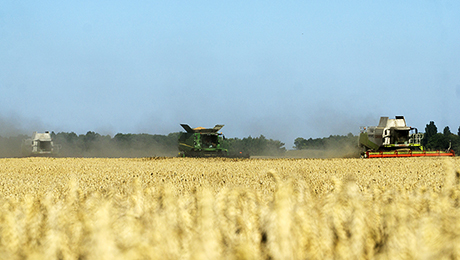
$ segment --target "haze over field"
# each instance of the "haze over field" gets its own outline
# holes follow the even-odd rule
[[[320,1],[271,3],[238,1],[226,2],[203,1],[185,2],[162,2],[140,1],[133,2],[89,1],[70,2],[52,1],[43,2],[5,0],[0,5],[0,136],[30,134],[35,131],[75,132],[80,135],[92,130],[102,134],[131,133],[165,134],[181,131],[180,122],[195,126],[211,127],[217,124],[226,124],[222,131],[229,137],[264,136],[284,142],[289,150],[297,137],[314,138],[335,135],[358,134],[360,125],[377,125],[380,116],[405,115],[408,124],[422,131],[428,122],[434,120],[440,131],[447,125],[455,133],[460,125],[458,110],[460,106],[460,30],[460,3],[456,1],[431,2],[425,1],[363,3],[358,1]]]

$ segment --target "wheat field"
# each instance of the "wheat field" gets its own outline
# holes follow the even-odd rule
[[[53,158],[30,158],[0,159],[0,259],[460,259],[460,158],[340,159],[246,159],[147,158],[131,159]]]

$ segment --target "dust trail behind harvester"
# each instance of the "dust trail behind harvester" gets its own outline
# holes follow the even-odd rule
[[[54,147],[56,152],[51,154],[43,154],[40,156],[65,157],[98,157],[117,158],[124,157],[128,158],[141,157],[168,157],[177,156],[178,152],[177,145],[154,144],[134,143],[123,144],[108,136],[90,141],[86,140],[84,135],[77,136],[77,139],[71,140],[67,140],[58,135],[53,138]],[[30,135],[18,135],[14,136],[4,137],[0,136],[0,158],[8,158],[30,156],[37,156],[37,154],[29,153],[25,154],[23,150],[23,140],[30,139]]]
[[[11,115],[8,117],[0,115],[0,157],[21,157],[21,146],[22,140],[28,137],[26,128],[29,127],[21,123],[22,119],[15,115]],[[36,124],[37,126],[41,124],[36,122],[32,124]],[[32,132],[28,133],[31,134]]]
[[[142,139],[142,137],[147,138],[153,136],[144,134],[138,135],[134,135],[128,134],[123,136],[132,137],[138,137],[138,139],[134,138],[126,140],[121,140],[114,137],[97,135],[93,132],[93,136],[89,134],[77,136],[75,133],[59,133],[54,137],[54,142],[60,146],[59,157],[97,157],[118,158],[123,157],[127,158],[142,157],[166,157],[177,156],[178,152],[176,143],[173,144],[157,142],[153,142],[149,138],[148,140]]]
[[[335,158],[359,158],[359,152],[357,147],[351,146],[343,146],[341,147],[330,147],[323,149],[312,149],[294,150],[290,150],[286,152],[284,158],[318,158],[322,159]]]

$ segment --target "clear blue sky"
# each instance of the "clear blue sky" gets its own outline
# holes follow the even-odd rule
[[[222,130],[227,137],[264,136],[283,141],[289,149],[296,137],[313,138],[359,132],[359,125],[377,125],[380,116],[404,115],[409,124],[423,131],[428,122],[434,120],[440,132],[446,126],[456,133],[460,123],[460,1],[284,1],[133,1],[22,1],[2,0],[0,4],[0,135],[33,131],[75,132],[80,135],[92,130],[102,134],[131,133],[165,134],[182,130],[180,122],[195,126],[211,127],[217,124],[226,124]]]

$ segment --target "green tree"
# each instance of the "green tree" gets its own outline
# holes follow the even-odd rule
[[[445,135],[440,133],[434,134],[436,135],[431,136],[426,146],[428,150],[446,150],[449,146],[449,137],[448,137]]]
[[[60,148],[60,152],[59,152],[61,156],[82,156],[82,154],[80,146],[78,146],[79,142],[79,138],[77,134],[73,132],[59,132],[53,137],[54,145],[58,145]]]
[[[303,148],[306,144],[306,142],[307,140],[301,137],[299,137],[294,140],[294,148],[298,150],[303,149]]]
[[[457,155],[460,155],[460,135],[452,135],[452,140],[451,147]]]
[[[120,147],[121,148],[130,148],[132,139],[133,139],[133,135],[131,134],[126,134],[118,133],[113,137],[112,141],[116,143],[116,145]]]
[[[437,134],[437,128],[434,122],[435,121],[430,121],[430,123],[426,125],[425,129],[425,133],[423,138],[422,141],[422,145],[427,147],[427,145],[429,142],[432,136],[433,136]]]
[[[449,126],[446,126],[443,131],[443,134],[448,137],[452,134],[450,130]]]
[[[226,138],[223,142],[223,147],[229,150],[229,154],[240,154],[238,153],[248,154],[252,156],[258,156],[256,155],[265,156],[274,156],[283,154],[287,150],[284,147],[285,144],[277,140],[269,139],[262,135],[254,138],[250,136],[242,139],[236,138]]]
[[[303,149],[324,149],[335,148],[352,147],[357,145],[358,136],[354,136],[351,132],[346,135],[330,135],[329,137],[321,138],[315,138],[317,139],[310,138],[307,140],[303,138],[299,137],[295,139],[294,144],[294,148],[298,150]]]

